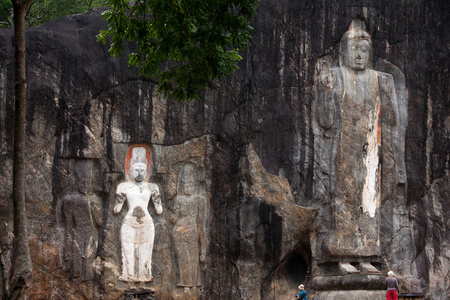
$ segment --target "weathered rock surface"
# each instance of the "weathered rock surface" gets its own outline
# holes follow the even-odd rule
[[[435,180],[430,187],[425,197],[423,198],[423,202],[427,218],[425,229],[426,229],[425,251],[419,254],[427,263],[431,267],[426,275],[430,283],[429,288],[430,294],[436,299],[446,299],[450,294],[450,288],[448,282],[450,275],[450,271],[448,267],[450,263],[450,232],[450,178],[447,173],[445,177]]]
[[[125,179],[125,161],[129,147],[136,144],[147,144],[152,148],[153,171],[151,179],[160,189],[165,214],[158,216],[149,209],[155,224],[155,238],[151,269],[155,281],[135,286],[155,290],[156,299],[249,299],[278,299],[285,294],[292,298],[299,280],[306,283],[306,290],[314,295],[314,287],[310,280],[317,259],[311,251],[311,228],[327,228],[332,217],[330,203],[314,197],[315,146],[312,125],[312,110],[314,78],[317,60],[326,56],[337,58],[339,40],[355,16],[364,18],[374,46],[374,69],[389,73],[401,70],[407,95],[407,125],[405,137],[405,155],[406,181],[387,211],[381,208],[380,225],[381,257],[396,272],[405,291],[418,288],[431,299],[449,298],[449,221],[448,209],[450,144],[449,79],[448,66],[450,9],[448,1],[416,0],[412,2],[384,1],[268,1],[261,2],[255,21],[252,45],[244,52],[239,71],[222,82],[212,84],[197,102],[181,104],[156,96],[152,82],[139,77],[135,69],[128,68],[126,58],[110,58],[106,47],[96,42],[95,36],[105,25],[100,16],[102,9],[96,9],[86,14],[66,17],[27,31],[28,95],[27,213],[35,276],[28,299],[122,299],[130,285],[118,280],[121,273],[120,228],[125,212],[113,216],[114,196],[117,185]],[[183,247],[174,233],[179,215],[180,178],[185,164],[194,165],[198,196],[205,201],[204,225],[206,257],[197,261],[200,285],[187,289],[178,286],[181,266],[176,250]],[[0,30],[0,194],[0,223],[2,252],[9,256],[12,236],[11,204],[13,100],[13,39],[11,30]],[[80,196],[79,172],[85,174],[86,196]],[[81,244],[80,232],[86,239],[81,250],[72,246]],[[193,241],[199,250],[204,249],[199,237]],[[326,297],[338,297],[334,290]]]
[[[290,294],[298,286],[298,282],[304,279],[308,272],[307,261],[310,256],[309,233],[311,229],[311,225],[316,213],[314,209],[303,208],[295,204],[287,179],[267,173],[262,166],[259,158],[251,145],[247,145],[239,163],[241,199],[234,210],[236,215],[235,234],[240,242],[236,246],[236,253],[238,257],[236,264],[237,270],[240,274],[248,274],[240,277],[239,287],[241,298],[250,299],[254,295],[264,295],[271,298],[278,299]],[[287,273],[287,269],[295,262],[297,270]]]

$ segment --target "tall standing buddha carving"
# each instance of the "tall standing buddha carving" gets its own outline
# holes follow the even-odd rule
[[[371,65],[372,51],[372,43],[363,21],[355,18],[341,40],[339,52],[339,66],[334,66],[325,60],[318,64],[316,73],[315,86],[316,94],[313,109],[313,128],[315,136],[315,160],[317,164],[315,172],[315,198],[331,205],[332,223],[324,238],[320,241],[322,252],[322,262],[339,262],[341,273],[357,273],[356,264],[361,264],[363,271],[378,272],[374,266],[380,263],[381,259],[379,229],[380,225],[380,204],[386,200],[395,198],[400,162],[395,161],[402,145],[398,145],[398,107],[393,75],[372,69]]]

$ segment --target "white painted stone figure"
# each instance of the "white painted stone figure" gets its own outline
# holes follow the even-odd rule
[[[176,198],[175,211],[175,216],[174,220],[175,224],[173,235],[179,274],[178,286],[187,289],[201,285],[200,270],[200,262],[205,261],[206,251],[206,241],[204,223],[205,205],[206,199],[198,193],[198,179],[195,178],[200,175],[195,170],[195,165],[191,163],[186,163],[183,166],[179,175],[178,184],[178,194]]]
[[[119,280],[134,282],[148,282],[153,279],[151,269],[153,247],[155,235],[155,229],[153,221],[147,209],[151,198],[157,214],[162,214],[163,211],[159,189],[156,184],[148,182],[148,171],[147,151],[151,151],[143,147],[133,147],[130,165],[129,180],[119,184],[116,191],[116,203],[114,209],[114,213],[119,213],[126,201],[129,208],[124,218],[120,233],[121,238],[122,256],[122,275]]]

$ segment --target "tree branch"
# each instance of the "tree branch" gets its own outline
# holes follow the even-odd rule
[[[0,22],[0,25],[2,25],[6,26],[11,27],[12,23],[10,22]]]

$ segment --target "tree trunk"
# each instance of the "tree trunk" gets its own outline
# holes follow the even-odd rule
[[[2,290],[3,299],[9,297],[9,283],[7,277],[6,266],[4,257],[2,251],[2,246],[3,246],[0,242],[0,268],[2,281],[3,285]]]
[[[24,297],[27,286],[28,287],[32,277],[32,267],[28,239],[26,216],[25,197],[25,150],[26,128],[26,60],[25,37],[25,14],[32,0],[13,0],[14,12],[14,30],[15,52],[15,112],[14,135],[13,188],[14,228],[14,242],[12,252],[12,274],[10,286],[11,288],[9,295],[5,295],[10,299],[19,299]]]

